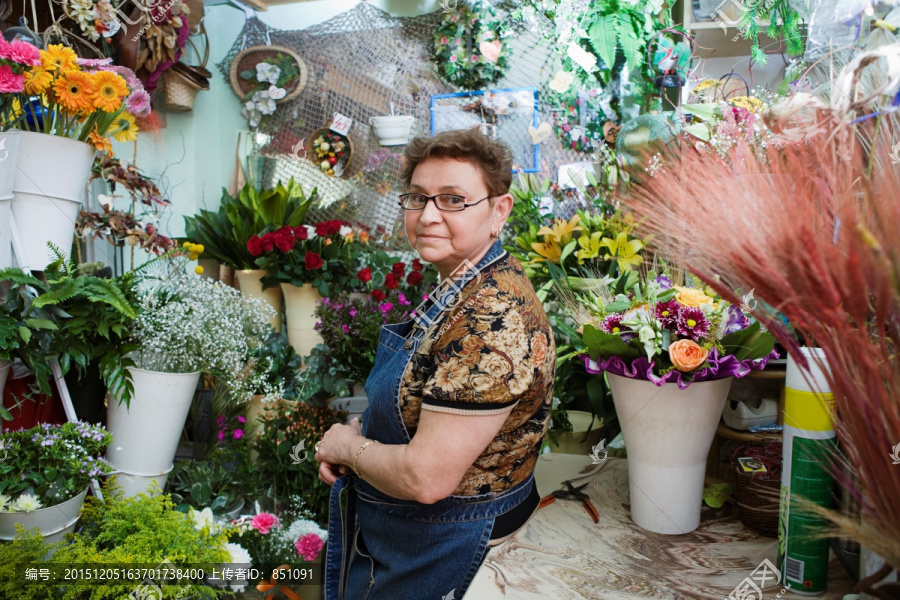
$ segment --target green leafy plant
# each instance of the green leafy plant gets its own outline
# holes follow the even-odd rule
[[[741,19],[739,25],[745,38],[753,40],[751,55],[754,61],[762,65],[767,63],[766,53],[759,45],[760,24],[765,21],[769,22],[767,34],[774,39],[784,39],[787,52],[796,57],[804,52],[804,43],[800,28],[801,19],[800,15],[792,6],[790,0],[746,0],[742,4]]]
[[[732,492],[732,486],[727,483],[720,483],[707,487],[703,491],[703,501],[709,506],[713,508],[721,508],[725,503]]]
[[[316,188],[307,197],[300,185],[291,178],[286,185],[281,182],[273,189],[257,190],[248,182],[235,199],[224,190],[219,209],[215,211],[201,209],[198,215],[185,217],[186,238],[203,246],[205,256],[213,259],[222,264],[238,269],[256,269],[254,258],[248,250],[247,244],[251,237],[286,226],[296,227],[303,224],[307,211],[317,194]]]
[[[43,542],[37,531],[30,533],[21,528],[13,543],[0,545],[0,596],[8,598],[26,598],[30,600],[118,600],[131,596],[141,583],[141,578],[103,582],[75,580],[65,585],[21,585],[21,574],[25,568],[40,563],[43,567],[61,569],[83,563],[91,563],[108,567],[115,565],[165,568],[167,560],[175,567],[207,565],[206,572],[211,574],[211,566],[232,562],[225,533],[214,533],[208,527],[196,528],[192,518],[176,510],[170,496],[141,494],[126,499],[113,482],[103,487],[103,501],[91,496],[86,501],[81,519],[81,532],[67,535],[67,541],[51,544]],[[162,589],[163,597],[221,597],[226,591],[186,580],[178,581],[171,580],[154,580]],[[148,491],[158,494],[161,490],[155,486]]]
[[[288,341],[286,333],[277,333],[273,331],[265,342],[256,347],[252,353],[257,362],[257,368],[259,375],[259,384],[254,393],[259,394],[266,394],[269,390],[276,389],[280,386],[282,399],[292,400],[297,398],[299,386],[298,375],[302,367],[302,360]]]
[[[241,469],[227,470],[222,454],[213,451],[205,460],[199,461],[183,460],[177,461],[167,484],[168,491],[180,510],[186,511],[190,507],[200,510],[208,507],[215,513],[222,513],[234,508],[237,503],[244,497],[246,484],[243,480]]]

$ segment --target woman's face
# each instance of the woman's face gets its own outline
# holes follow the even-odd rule
[[[422,210],[405,211],[405,225],[409,241],[422,259],[435,265],[442,277],[448,277],[465,260],[475,263],[485,254],[495,240],[491,235],[492,231],[498,231],[505,222],[512,205],[512,198],[508,194],[496,198],[493,208],[489,199],[457,212],[447,212],[439,210],[433,201],[428,201]],[[417,166],[411,179],[410,192],[431,196],[442,193],[454,194],[465,197],[468,204],[486,197],[489,193],[479,170],[469,162],[452,159],[439,158],[426,160]]]

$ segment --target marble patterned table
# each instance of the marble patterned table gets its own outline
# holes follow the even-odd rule
[[[777,556],[777,539],[758,536],[744,527],[728,505],[716,510],[705,508],[699,528],[688,535],[668,536],[648,532],[636,526],[629,517],[627,460],[611,458],[602,470],[589,478],[590,484],[585,488],[599,512],[600,522],[595,524],[579,502],[559,500],[537,512],[525,527],[510,540],[491,549],[463,600],[623,600],[656,599],[723,600],[767,558],[774,564]],[[535,474],[541,497],[560,487],[562,482],[596,470],[589,457],[581,455],[545,454],[540,457]],[[852,582],[833,555],[827,592],[818,599],[839,600],[852,591]],[[789,592],[779,595],[782,586],[770,584],[758,594],[746,596],[746,600],[798,599],[802,596]]]

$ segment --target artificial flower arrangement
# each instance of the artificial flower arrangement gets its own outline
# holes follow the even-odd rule
[[[645,277],[632,270],[613,281],[596,280],[584,290],[563,294],[563,306],[578,328],[569,331],[570,335],[580,339],[586,371],[595,374],[607,372],[631,378],[651,381],[659,386],[672,381],[683,390],[693,382],[745,376],[752,369],[763,369],[770,360],[778,357],[773,336],[747,317],[740,307],[729,303],[699,287],[673,285],[671,276],[649,271]]]
[[[112,155],[111,137],[123,142],[136,140],[138,130],[134,117],[146,116],[150,111],[150,98],[132,71],[111,64],[111,59],[88,60],[78,58],[72,49],[61,45],[49,45],[47,50],[40,50],[24,42],[4,43],[0,45],[0,55],[14,56],[23,60],[21,74],[14,73],[5,79],[14,97],[3,107],[0,122],[5,126],[66,137],[91,144],[97,149]],[[0,78],[6,69],[0,68]]]
[[[134,165],[130,165],[108,155],[101,155],[95,159],[92,179],[102,179],[108,183],[111,192],[115,192],[117,185],[121,186],[128,192],[131,202],[130,210],[115,209],[115,195],[102,195],[97,196],[103,212],[82,210],[79,215],[76,231],[83,240],[104,239],[115,245],[120,245],[124,242],[133,248],[139,247],[158,256],[174,248],[174,240],[162,235],[154,224],[159,219],[159,212],[171,205],[170,200],[164,197],[153,181],[143,175]],[[144,207],[144,214],[136,215],[136,209],[138,204]],[[146,214],[154,223],[144,223],[142,219]]]
[[[320,171],[330,176],[341,176],[349,160],[349,143],[347,137],[326,129],[312,141],[313,154],[311,158]]]
[[[69,18],[76,22],[84,36],[93,43],[102,40],[105,42],[119,31],[122,25],[118,15],[118,1],[114,3],[107,0],[63,0],[62,6],[65,13]],[[103,43],[103,49],[107,51],[107,44]]]
[[[509,64],[510,47],[505,38],[508,34],[508,28],[498,16],[497,11],[490,3],[483,0],[476,0],[459,6],[458,10],[445,10],[442,20],[434,34],[435,53],[434,60],[439,76],[449,84],[468,90],[482,89],[501,79],[508,70]]]
[[[0,456],[4,457],[0,465],[0,512],[29,512],[58,505],[83,493],[92,479],[111,473],[113,469],[101,456],[112,439],[112,435],[102,426],[81,422],[69,422],[61,425],[42,424],[27,430],[7,431],[0,434]]]
[[[259,268],[266,270],[266,274],[262,279],[264,288],[286,283],[298,286],[308,283],[312,284],[322,296],[330,296],[332,288],[349,282],[352,278],[351,272],[352,258],[351,250],[356,234],[348,224],[340,220],[331,220],[309,225],[292,226],[286,225],[272,232],[252,236],[247,243],[247,248]]]
[[[256,64],[254,70],[246,70],[238,74],[240,78],[248,82],[255,81],[255,86],[246,94],[241,111],[241,115],[248,120],[250,127],[255,128],[259,126],[264,117],[274,114],[276,107],[276,102],[285,98],[287,94],[287,88],[300,74],[295,61],[289,56],[279,53],[274,58],[266,59]]]
[[[575,77],[570,72],[559,70],[551,81],[548,87],[559,94],[559,108],[552,111],[554,131],[562,145],[578,152],[591,153],[605,143],[604,123],[611,119],[616,121],[617,117],[611,105],[611,95],[601,88],[593,88],[580,93],[572,86]]]

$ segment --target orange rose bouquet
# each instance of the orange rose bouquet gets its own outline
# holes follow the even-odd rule
[[[579,290],[563,295],[564,312],[570,317],[569,325],[564,326],[573,341],[574,352],[582,355],[588,372],[594,374],[609,372],[627,377],[652,381],[660,386],[671,380],[684,389],[692,382],[744,376],[752,369],[760,369],[778,355],[774,348],[774,337],[748,318],[740,307],[729,303],[699,287],[674,285],[669,274],[650,272],[643,277],[636,271],[631,271],[610,282],[597,280]]]
[[[47,49],[39,51],[40,60],[31,61],[22,68],[22,90],[16,99],[17,110],[10,117],[11,125],[23,130],[66,137],[90,144],[112,156],[111,137],[122,142],[135,140],[138,130],[134,119],[150,113],[150,99],[139,80],[129,69],[111,64],[111,59],[79,59],[71,48],[50,44]]]

